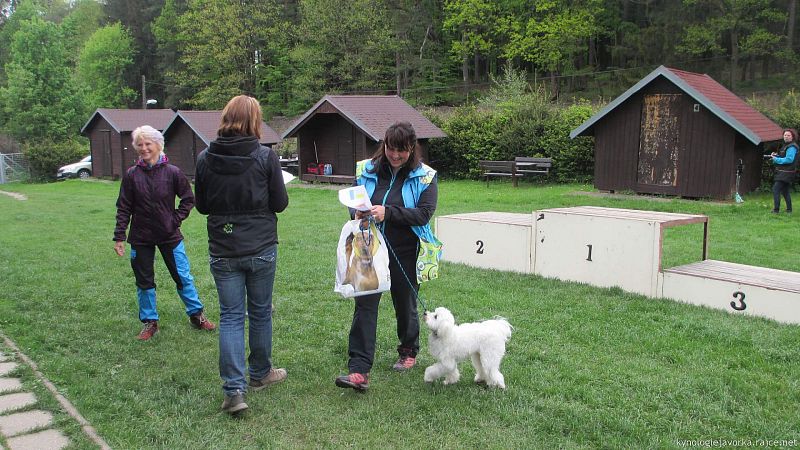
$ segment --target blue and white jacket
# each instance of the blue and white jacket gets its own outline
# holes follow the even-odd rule
[[[436,171],[422,162],[420,166],[410,171],[407,176],[403,181],[401,192],[403,201],[405,208],[417,208],[421,195],[425,191],[432,185],[436,183]],[[367,159],[358,162],[356,166],[356,184],[365,186],[368,195],[371,199],[378,184],[378,173],[374,169],[373,160]],[[410,226],[413,232],[420,238],[428,242],[436,242],[436,239],[429,225],[429,221],[435,211],[431,210],[424,224]],[[383,200],[380,204],[385,204],[385,195]],[[390,186],[394,183],[394,178],[390,182]],[[388,216],[386,220],[392,220]]]

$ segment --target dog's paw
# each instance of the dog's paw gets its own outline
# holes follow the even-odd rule
[[[428,383],[432,383],[436,378],[433,367],[431,366],[427,368],[426,369],[424,375],[424,382]]]
[[[458,382],[460,378],[460,373],[456,371],[455,373],[451,373],[446,376],[444,380],[444,385],[454,384]]]

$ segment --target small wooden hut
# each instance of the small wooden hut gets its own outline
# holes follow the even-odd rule
[[[749,192],[759,186],[764,154],[781,138],[783,129],[707,75],[683,71],[660,66],[569,134],[571,138],[594,135],[595,139],[594,185],[597,189],[611,191],[628,190],[640,193],[675,195],[685,197],[730,198],[736,191],[737,167],[742,167],[739,193]]]
[[[386,129],[395,121],[408,121],[413,125],[420,145],[422,158],[427,161],[428,139],[446,137],[445,133],[398,96],[364,95],[326,95],[288,128],[283,134],[283,138],[297,137],[298,161],[301,179],[305,181],[321,181],[337,183],[352,183],[355,173],[355,163],[372,155],[377,149]],[[329,175],[322,174],[316,169],[312,171],[309,167],[319,167],[319,164],[330,164],[333,172]]]
[[[185,175],[193,178],[195,174],[197,155],[203,150],[216,138],[222,115],[222,111],[189,111],[179,110],[165,128],[163,133],[165,138],[165,149],[171,163],[181,168]],[[264,122],[262,122],[261,131],[261,143],[267,145],[273,145],[281,141],[280,136]]]
[[[131,132],[141,125],[149,125],[162,132],[176,113],[169,109],[113,109],[99,108],[91,116],[79,133],[89,139],[92,159],[92,172],[94,177],[101,177],[120,178],[127,168],[134,164],[137,158],[137,154],[132,144]]]

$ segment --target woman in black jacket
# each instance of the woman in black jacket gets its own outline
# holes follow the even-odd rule
[[[272,343],[272,294],[277,262],[277,214],[288,206],[288,198],[277,153],[260,144],[262,117],[260,104],[252,97],[241,95],[230,100],[223,111],[217,139],[198,156],[195,183],[196,207],[199,212],[208,215],[207,226],[209,241],[210,269],[215,281],[220,303],[219,341],[220,345],[219,367],[225,398],[221,409],[234,415],[246,409],[245,394],[248,388],[255,391],[284,380],[287,376],[286,369],[274,368],[271,361]],[[249,384],[245,380],[245,353],[244,328],[246,313],[249,324]]]

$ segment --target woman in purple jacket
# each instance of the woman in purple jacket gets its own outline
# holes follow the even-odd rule
[[[178,167],[171,165],[163,152],[164,138],[158,130],[146,125],[134,130],[132,134],[133,142],[140,159],[124,173],[117,202],[116,228],[114,234],[115,252],[123,257],[125,250],[126,231],[130,222],[130,231],[126,240],[131,245],[130,260],[136,282],[140,321],[145,324],[137,339],[147,341],[158,331],[158,314],[156,308],[156,287],[154,275],[154,264],[155,248],[158,248],[177,288],[178,295],[184,303],[186,312],[193,327],[203,330],[215,330],[215,325],[206,318],[203,312],[204,308],[194,284],[179,227],[188,216],[194,205],[194,197],[188,181]],[[181,199],[177,211],[174,206],[176,196]]]

